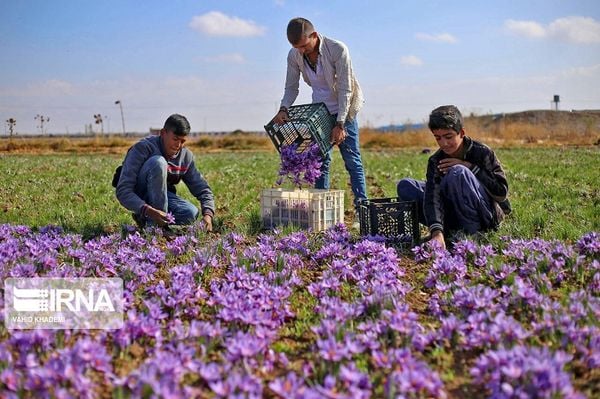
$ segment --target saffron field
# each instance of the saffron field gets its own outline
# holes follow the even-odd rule
[[[514,212],[498,231],[457,245],[449,252],[426,244],[404,254],[376,239],[366,240],[342,225],[320,234],[297,231],[260,232],[258,216],[259,189],[271,187],[277,178],[278,157],[274,152],[197,155],[197,163],[214,190],[217,202],[216,234],[208,234],[196,225],[174,238],[155,232],[135,232],[129,214],[117,204],[109,179],[121,158],[107,155],[65,156],[1,156],[0,164],[0,272],[1,277],[121,277],[125,283],[125,326],[119,330],[36,330],[8,331],[0,324],[0,397],[19,397],[366,398],[585,398],[600,397],[600,205],[598,149],[499,149],[498,154],[507,170]],[[406,176],[423,177],[427,156],[417,151],[366,152],[364,156],[370,197],[393,197],[397,179]],[[341,159],[335,155],[331,187],[348,189]]]

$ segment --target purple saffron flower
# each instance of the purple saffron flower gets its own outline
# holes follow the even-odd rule
[[[5,368],[0,374],[0,380],[5,386],[7,388],[12,391],[17,391],[22,384],[22,377],[20,372],[10,368]]]
[[[317,340],[317,348],[318,348],[320,357],[327,361],[337,362],[345,358],[350,358],[351,354],[348,348],[343,344],[336,341],[335,337],[327,337],[329,338]]]
[[[225,345],[227,349],[227,359],[233,362],[243,358],[250,358],[264,352],[268,346],[270,340],[259,337],[253,333],[245,333],[238,331],[235,335],[226,341]]]
[[[302,396],[306,388],[306,386],[303,379],[294,372],[290,371],[285,377],[277,378],[269,384],[269,388],[275,393],[279,395],[284,398],[298,398]]]
[[[171,212],[167,212],[165,216],[165,220],[167,221],[167,224],[175,224],[175,217]]]
[[[199,366],[198,371],[201,377],[210,382],[215,381],[219,381],[222,377],[224,370],[222,365],[212,362],[208,364],[203,364]]]
[[[593,276],[592,280],[588,286],[590,291],[591,292],[599,296],[600,292],[600,271],[597,271]]]
[[[350,385],[351,386],[358,387],[364,389],[370,389],[370,382],[368,377],[364,372],[359,371],[355,363],[351,362],[350,364],[346,365],[341,365],[339,373],[339,377],[341,381]]]
[[[577,242],[577,248],[580,253],[591,258],[596,257],[600,254],[600,234],[596,232],[591,232],[581,237]]]
[[[584,396],[576,392],[572,385],[570,375],[564,370],[564,366],[571,360],[571,356],[561,352],[552,353],[546,348],[516,346],[508,350],[503,348],[485,353],[479,357],[471,371],[475,383],[486,387],[493,398],[514,397],[533,397],[548,398],[553,397],[576,398],[583,398]]]
[[[426,363],[416,359],[412,355],[408,350],[404,349],[390,351],[390,357],[394,359],[395,366],[384,388],[385,397],[430,397],[444,399],[448,396],[443,388],[443,384],[438,374],[429,369]]]
[[[280,178],[277,180],[277,184],[281,184],[286,177],[292,180],[293,184],[300,188],[304,184],[312,186],[321,175],[322,156],[318,144],[314,143],[299,153],[297,144],[293,144],[288,146],[282,146],[280,151],[281,161],[279,174]]]
[[[473,312],[486,309],[489,310],[495,310],[498,306],[495,300],[499,296],[499,292],[480,284],[479,285],[457,289],[454,293],[451,303],[466,316]]]
[[[176,256],[179,256],[185,253],[186,249],[186,245],[188,242],[188,237],[186,236],[179,236],[166,243],[168,249]]]

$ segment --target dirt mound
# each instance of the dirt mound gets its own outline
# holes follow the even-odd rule
[[[476,117],[484,127],[488,127],[502,123],[517,123],[538,126],[545,126],[550,132],[559,129],[564,129],[567,125],[570,130],[584,134],[591,131],[596,131],[600,130],[600,110],[581,110],[563,111],[541,110],[529,110],[515,113],[505,113],[481,116]]]

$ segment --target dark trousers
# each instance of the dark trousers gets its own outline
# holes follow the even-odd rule
[[[190,202],[167,190],[167,172],[168,164],[164,157],[160,156],[151,156],[143,165],[138,176],[135,190],[136,194],[142,198],[151,206],[156,209],[166,212],[171,212],[175,219],[175,224],[181,225],[194,223],[200,211]],[[153,221],[149,219],[147,224],[154,225]]]
[[[445,232],[460,231],[470,234],[489,229],[493,224],[493,202],[483,186],[469,169],[461,165],[454,165],[442,179],[441,184],[441,200],[444,207],[444,218],[442,222]],[[416,201],[420,211],[420,223],[427,225],[424,214],[423,206],[426,183],[410,178],[404,178],[397,183],[398,198],[405,201]]]

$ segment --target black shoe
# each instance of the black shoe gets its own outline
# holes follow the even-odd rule
[[[137,213],[132,213],[132,216],[138,227],[138,228],[142,229],[145,228],[146,224],[146,222],[145,218],[142,218],[141,215],[135,214]]]

